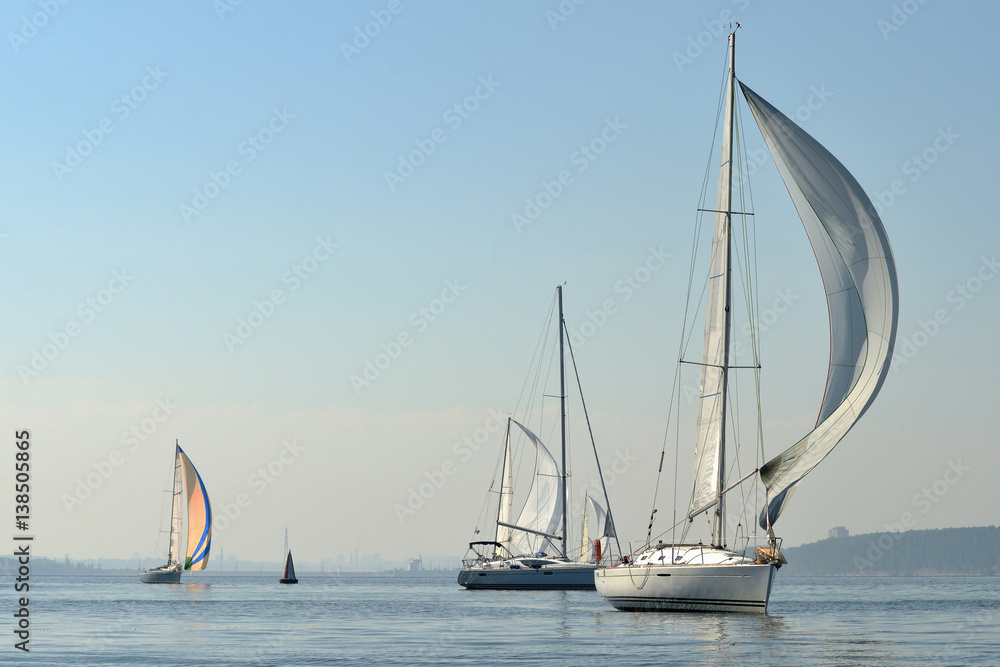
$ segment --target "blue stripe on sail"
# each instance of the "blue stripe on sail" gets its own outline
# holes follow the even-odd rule
[[[721,394],[721,392],[722,391],[707,395],[704,395],[699,398],[703,399],[713,397]]]
[[[199,487],[205,503],[206,522],[201,536],[190,561],[189,566],[199,562],[206,558],[210,549],[210,534],[212,522],[211,507],[207,491],[199,473],[195,470]]]

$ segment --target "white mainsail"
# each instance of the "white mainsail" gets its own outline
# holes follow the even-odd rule
[[[536,471],[527,500],[519,516],[510,541],[512,554],[527,554],[540,551],[545,552],[561,553],[561,549],[553,540],[561,525],[563,502],[563,481],[555,460],[541,441],[533,432],[515,420],[510,420],[525,433],[537,450],[536,461]]]
[[[607,546],[607,538],[615,536],[613,525],[607,519],[607,513],[602,505],[592,496],[588,493],[585,498],[585,507],[581,546],[581,561],[590,562],[595,562],[593,544],[593,540],[601,540],[601,550],[603,554]]]
[[[512,514],[513,490],[513,476],[512,453],[509,425],[505,444],[503,468],[501,478],[500,500],[499,502],[496,543],[508,545],[512,535],[510,525]]]
[[[725,460],[725,429],[727,370],[730,334],[729,330],[731,250],[730,242],[733,122],[724,123],[720,164],[716,216],[713,231],[710,269],[706,300],[706,319],[703,347],[702,372],[697,423],[694,486],[688,515],[689,519],[722,501],[720,495]],[[725,118],[732,119],[735,100],[733,78],[727,82]],[[721,508],[716,508],[716,517],[713,521],[713,544],[718,540],[721,529]]]
[[[799,481],[827,455],[870,406],[887,375],[897,327],[898,311],[898,291],[894,260],[885,230],[870,199],[847,169],[817,141],[745,85],[739,83],[799,215],[817,259],[826,294],[830,319],[831,349],[826,389],[814,430],[761,468],[761,477],[767,489],[767,505],[759,520],[764,529],[774,524]]]
[[[184,499],[181,456],[179,447],[175,452],[175,466],[174,470],[169,541],[167,565],[181,562],[181,548],[180,543],[182,531]]]

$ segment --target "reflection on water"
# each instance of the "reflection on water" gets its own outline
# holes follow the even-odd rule
[[[351,664],[432,665],[490,662],[545,665],[672,664],[724,665],[765,663],[798,665],[995,664],[995,638],[1000,635],[1000,578],[873,579],[851,578],[779,578],[773,591],[770,615],[615,611],[591,591],[466,591],[455,584],[454,577],[394,578],[311,577],[303,574],[297,587],[283,587],[266,577],[209,576],[206,572],[197,581],[175,586],[152,586],[117,577],[50,577],[32,600],[32,664]]]

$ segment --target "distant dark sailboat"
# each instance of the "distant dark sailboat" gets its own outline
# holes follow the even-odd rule
[[[295,575],[293,561],[291,552],[288,550],[283,573],[279,583],[284,584],[297,584],[298,580]]]

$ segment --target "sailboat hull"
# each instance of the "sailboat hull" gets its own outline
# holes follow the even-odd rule
[[[766,613],[776,566],[768,564],[735,564],[713,565],[692,564],[688,565],[626,565],[599,569],[594,576],[597,592],[616,609],[629,611],[645,611],[649,610]]]
[[[172,571],[152,570],[138,573],[139,580],[143,583],[150,583],[179,584],[182,572],[179,570]]]
[[[595,564],[586,564],[574,563],[565,565],[538,568],[524,567],[517,569],[508,568],[472,567],[461,570],[458,577],[458,583],[468,589],[513,590],[595,590],[594,580]]]

